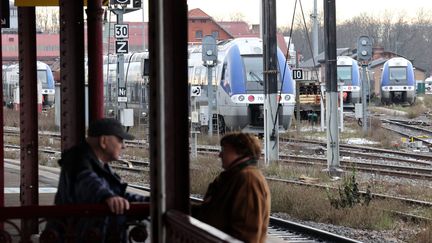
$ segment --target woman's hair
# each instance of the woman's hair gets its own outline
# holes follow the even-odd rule
[[[236,132],[234,133],[229,133],[227,134],[221,139],[220,144],[223,147],[227,145],[232,147],[239,155],[248,156],[249,156],[257,160],[258,160],[261,154],[261,147],[259,139],[255,136],[251,134],[245,133]]]

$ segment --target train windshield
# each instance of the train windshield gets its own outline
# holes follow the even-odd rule
[[[407,78],[407,76],[406,67],[391,67],[389,68],[390,80],[395,80],[397,81],[402,80],[406,80]]]
[[[263,67],[263,60],[262,56],[243,56],[243,63],[245,68],[246,80],[247,81],[246,86],[247,92],[262,91],[264,86]]]
[[[261,56],[244,56],[243,59],[248,82],[259,82],[263,81],[264,77],[263,76],[263,60]]]
[[[339,81],[343,81],[350,80],[352,79],[352,75],[351,66],[338,66],[337,69],[337,77]]]
[[[47,89],[48,87],[48,82],[47,71],[45,70],[37,70],[37,75],[38,83],[40,82],[42,86],[43,89]]]

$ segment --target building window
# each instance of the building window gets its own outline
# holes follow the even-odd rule
[[[217,31],[212,31],[212,36],[217,40],[219,37],[219,32]]]
[[[203,34],[201,30],[197,30],[195,33],[195,38],[197,38],[201,39],[203,36]]]
[[[206,20],[200,20],[201,23],[206,23]]]

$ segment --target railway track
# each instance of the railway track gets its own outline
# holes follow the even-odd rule
[[[432,145],[432,130],[416,125],[409,124],[409,122],[408,121],[392,119],[382,119],[381,121],[387,125],[381,126],[384,128],[391,131],[402,135],[408,138],[411,138],[416,141],[420,141],[430,146]]]
[[[361,242],[346,237],[329,232],[291,221],[282,219],[277,217],[271,216],[269,224],[268,233],[269,236],[278,238],[282,241],[291,242],[306,242],[310,243],[319,242],[333,242],[350,243],[354,243]],[[137,185],[129,185],[133,188],[146,191],[150,191],[150,188],[148,187]],[[202,199],[195,197],[190,197],[191,201],[196,203],[202,201]]]

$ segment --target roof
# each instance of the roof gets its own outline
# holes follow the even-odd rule
[[[222,27],[229,33],[233,36],[237,37],[246,36],[250,36],[251,32],[249,26],[246,22],[242,21],[222,21],[217,23]]]
[[[198,8],[193,9],[189,10],[188,14],[188,18],[191,19],[212,19],[212,17],[205,13],[205,12]]]
[[[325,53],[323,52],[321,52],[318,56],[313,59],[312,58],[307,60],[306,61],[299,64],[299,67],[304,68],[306,68],[317,67],[321,65],[318,63],[321,63],[325,61]],[[347,47],[343,48],[337,48],[336,53],[337,56],[349,56],[353,53],[351,53],[351,49]],[[314,66],[314,62],[315,60],[315,64]]]
[[[383,58],[379,58],[374,60],[373,60],[369,63],[368,67],[369,65],[369,68],[373,68],[377,66],[383,65],[388,59]]]

